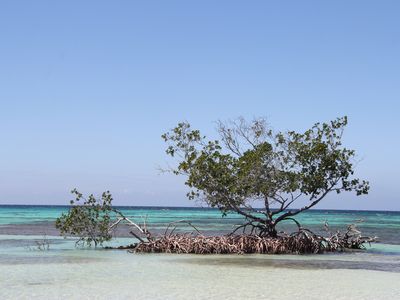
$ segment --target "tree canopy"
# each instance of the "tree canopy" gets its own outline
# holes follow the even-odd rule
[[[291,220],[300,225],[293,217],[298,214],[315,206],[330,193],[353,192],[357,195],[367,194],[369,190],[369,183],[354,176],[355,151],[342,146],[342,135],[347,123],[347,117],[342,117],[327,123],[317,123],[304,132],[289,131],[285,132],[274,132],[263,117],[250,121],[240,118],[233,121],[217,123],[218,140],[208,139],[187,122],[181,122],[172,130],[161,136],[168,144],[166,151],[168,155],[177,159],[177,165],[170,170],[175,174],[186,175],[186,184],[190,189],[187,195],[189,199],[200,199],[212,207],[217,207],[225,214],[232,211],[242,215],[249,221],[244,225],[250,225],[257,229],[260,235],[276,236],[276,225],[283,220]],[[307,204],[299,209],[291,209],[299,200],[304,198],[308,199]],[[263,210],[253,207],[262,202]]]
[[[67,213],[63,213],[56,221],[56,228],[60,230],[61,235],[66,236],[68,235],[78,237],[77,244],[87,245],[90,246],[93,242],[95,246],[100,245],[105,241],[109,241],[112,237],[112,233],[109,229],[113,212],[112,205],[113,198],[109,191],[102,193],[101,199],[97,199],[92,193],[87,199],[78,191],[75,189],[70,192],[76,197],[70,203],[71,207]]]
[[[152,237],[146,226],[146,220],[144,219],[143,225],[136,223],[131,219],[127,217],[118,209],[112,206],[113,197],[109,191],[102,192],[100,199],[91,194],[86,198],[76,188],[70,192],[76,197],[71,201],[69,210],[56,219],[55,227],[60,230],[60,234],[65,237],[73,237],[78,238],[75,244],[90,247],[93,243],[95,247],[104,245],[103,243],[111,240],[116,229],[120,224],[125,223],[129,225],[129,233],[141,242],[150,241]]]

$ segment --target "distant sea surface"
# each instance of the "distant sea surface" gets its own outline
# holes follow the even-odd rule
[[[323,233],[325,221],[329,224],[330,231],[343,230],[354,222],[364,235],[377,236],[379,240],[362,252],[315,255],[205,255],[147,254],[136,255],[124,251],[84,249],[76,248],[74,240],[61,238],[54,226],[55,219],[68,210],[68,206],[28,206],[0,205],[0,299],[7,299],[207,299],[295,299],[299,298],[320,299],[322,294],[325,299],[400,299],[400,212],[366,211],[313,210],[300,214],[298,218],[304,227]],[[239,215],[231,214],[223,218],[217,209],[199,208],[153,207],[118,207],[128,216],[141,223],[145,218],[152,231],[162,232],[168,223],[180,220],[190,220],[198,229],[206,234],[221,234],[229,232],[244,220]],[[123,226],[110,245],[128,244],[134,242]],[[295,229],[291,223],[284,223],[278,230],[290,231]],[[39,246],[44,243],[49,245],[49,250],[42,251]],[[180,226],[177,231],[189,231],[188,227]]]
[[[331,230],[345,230],[348,225],[355,224],[366,235],[379,237],[380,242],[396,245],[400,244],[400,212],[384,211],[327,210],[309,210],[298,215],[297,218],[303,226],[318,232],[323,232],[325,222],[327,222]],[[182,220],[189,220],[204,233],[215,234],[225,233],[230,231],[243,221],[242,216],[235,214],[229,214],[224,218],[218,209],[186,207],[130,207],[122,206],[118,208],[127,216],[140,223],[144,220],[155,230],[162,230],[171,222]],[[54,225],[55,219],[68,210],[68,206],[46,206],[24,205],[0,205],[0,234],[20,233],[29,235],[46,234],[57,235]],[[279,228],[284,231],[296,230],[289,221]],[[180,230],[190,230],[181,225]]]

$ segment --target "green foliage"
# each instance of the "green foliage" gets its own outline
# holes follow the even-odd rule
[[[109,191],[103,193],[100,199],[96,199],[92,193],[86,200],[81,193],[75,189],[70,192],[76,197],[70,201],[71,206],[68,213],[63,213],[56,221],[56,228],[60,230],[61,235],[66,236],[78,237],[77,245],[78,244],[90,246],[94,243],[95,247],[102,244],[103,242],[108,241],[112,238],[111,232],[109,231],[111,218],[113,213],[112,202],[113,198]]]
[[[330,192],[354,191],[357,195],[368,194],[369,183],[353,177],[355,152],[342,146],[342,134],[347,122],[347,117],[342,117],[327,123],[317,123],[305,132],[299,133],[294,131],[274,133],[263,119],[258,119],[248,122],[242,118],[226,123],[218,122],[219,140],[209,140],[198,131],[191,129],[190,123],[184,122],[161,136],[169,144],[165,153],[177,159],[178,165],[172,169],[173,173],[187,175],[186,185],[190,188],[188,195],[189,199],[200,198],[212,207],[218,207],[224,214],[229,211],[235,211],[252,220],[274,227],[278,222],[314,206]],[[298,211],[287,211],[294,202],[305,196],[311,202]],[[266,209],[260,212],[250,206],[257,200],[262,200]],[[276,210],[271,210],[272,204]],[[273,215],[279,215],[275,220]],[[260,213],[265,216],[260,218]]]

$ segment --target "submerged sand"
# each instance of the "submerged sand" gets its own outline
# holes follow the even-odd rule
[[[19,236],[0,236],[0,242],[7,240],[9,246],[0,248],[0,283],[1,299],[400,299],[400,255],[390,255],[391,251],[398,251],[397,246],[383,255],[372,252],[364,253],[297,256],[291,255],[216,255],[132,254],[125,251],[105,250],[90,250],[74,249],[71,243],[54,238],[59,243],[52,243],[50,250],[44,252],[25,247],[10,245],[10,240],[21,238]]]

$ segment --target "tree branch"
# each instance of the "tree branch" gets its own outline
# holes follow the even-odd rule
[[[296,211],[290,211],[278,217],[275,221],[276,224],[281,221],[288,217],[294,216],[302,212],[311,208],[317,204],[331,191],[333,187],[332,187],[328,189],[319,197],[310,204],[303,207]]]

